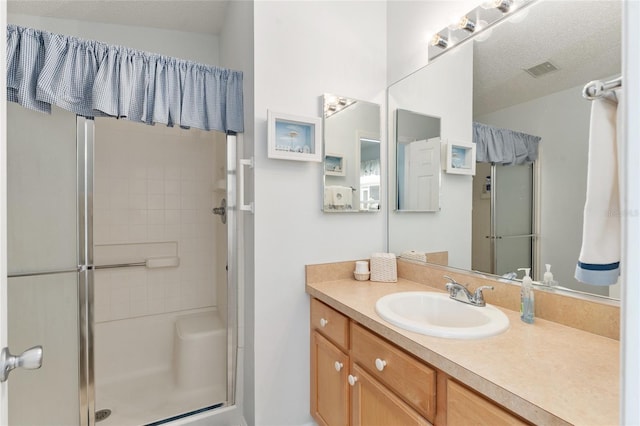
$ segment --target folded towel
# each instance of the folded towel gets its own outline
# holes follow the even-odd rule
[[[411,251],[406,251],[401,253],[400,257],[404,258],[423,262],[427,263],[427,255],[425,252],[421,252],[413,250],[409,250]]]
[[[324,205],[330,209],[343,210],[352,208],[353,191],[350,187],[338,186],[326,186],[324,193]]]
[[[576,279],[584,283],[603,286],[616,284],[619,275],[620,257],[620,210],[617,157],[617,124],[623,121],[617,116],[618,112],[617,104],[612,97],[602,97],[592,101],[588,161],[587,193],[584,211],[583,234],[582,246],[575,274]],[[621,93],[618,89],[615,94],[619,101]]]

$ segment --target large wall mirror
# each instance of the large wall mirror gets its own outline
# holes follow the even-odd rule
[[[323,211],[332,213],[339,212],[378,212],[381,207],[381,188],[380,105],[351,98],[326,93],[323,97],[324,159]]]
[[[442,175],[440,210],[430,215],[404,215],[389,209],[389,251],[398,254],[412,250],[423,252],[448,251],[450,266],[508,277],[519,267],[533,267],[533,278],[542,282],[545,264],[549,264],[559,287],[616,298],[619,294],[618,286],[605,287],[591,286],[575,281],[574,274],[582,239],[583,210],[585,201],[591,102],[582,97],[582,88],[591,80],[608,80],[618,77],[621,71],[621,2],[540,0],[521,10],[488,31],[444,53],[425,67],[390,86],[388,93],[388,118],[391,128],[399,108],[441,118],[441,137],[472,142],[473,122],[541,137],[537,160],[520,165],[477,163],[475,177]],[[396,154],[398,140],[390,128],[390,158]],[[398,172],[390,160],[390,175]],[[390,199],[396,196],[390,186]]]

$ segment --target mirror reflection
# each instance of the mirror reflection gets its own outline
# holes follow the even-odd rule
[[[469,132],[455,138],[472,141],[473,122],[499,129],[522,133],[540,138],[538,158],[519,165],[488,161],[477,164],[476,176],[456,181],[457,187],[448,184],[449,175],[443,174],[440,212],[415,218],[390,212],[389,227],[389,251],[401,254],[410,250],[424,252],[449,251],[449,266],[513,277],[518,267],[533,266],[532,274],[535,280],[542,281],[547,263],[559,287],[619,298],[618,286],[604,287],[591,286],[575,281],[574,274],[582,238],[582,221],[586,190],[587,160],[591,103],[581,96],[582,89],[587,82],[594,80],[609,80],[621,74],[621,2],[562,2],[541,0],[520,12],[517,21],[507,20],[493,28],[488,38],[464,43],[439,57],[427,66],[389,88],[389,109],[406,108],[442,118],[441,138],[453,137],[452,131]],[[414,93],[423,96],[422,105],[418,105]],[[454,101],[459,108],[449,108]],[[472,74],[464,74],[467,66]],[[590,25],[581,25],[586,18]]]
[[[439,210],[440,175],[441,165],[440,118],[401,109],[396,109],[396,169],[397,209],[403,211],[416,211],[433,212]]]
[[[380,148],[380,105],[337,95],[327,94],[323,96],[324,112],[323,116],[324,138],[324,189],[323,212],[374,212],[380,210],[381,157]]]

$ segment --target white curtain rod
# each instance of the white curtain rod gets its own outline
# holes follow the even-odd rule
[[[592,100],[596,99],[604,95],[608,92],[622,86],[622,76],[617,78],[609,81],[604,82],[599,80],[595,80],[588,83],[583,87],[582,95],[585,99]]]

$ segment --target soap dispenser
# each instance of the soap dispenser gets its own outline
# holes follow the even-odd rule
[[[518,270],[525,270],[525,275],[522,280],[521,291],[521,320],[527,323],[532,324],[534,321],[534,299],[533,284],[530,275],[530,268],[519,268]]]
[[[552,273],[550,269],[551,269],[551,264],[545,264],[546,270],[546,271],[543,276],[543,284],[547,286],[552,286],[554,282],[553,274]]]

